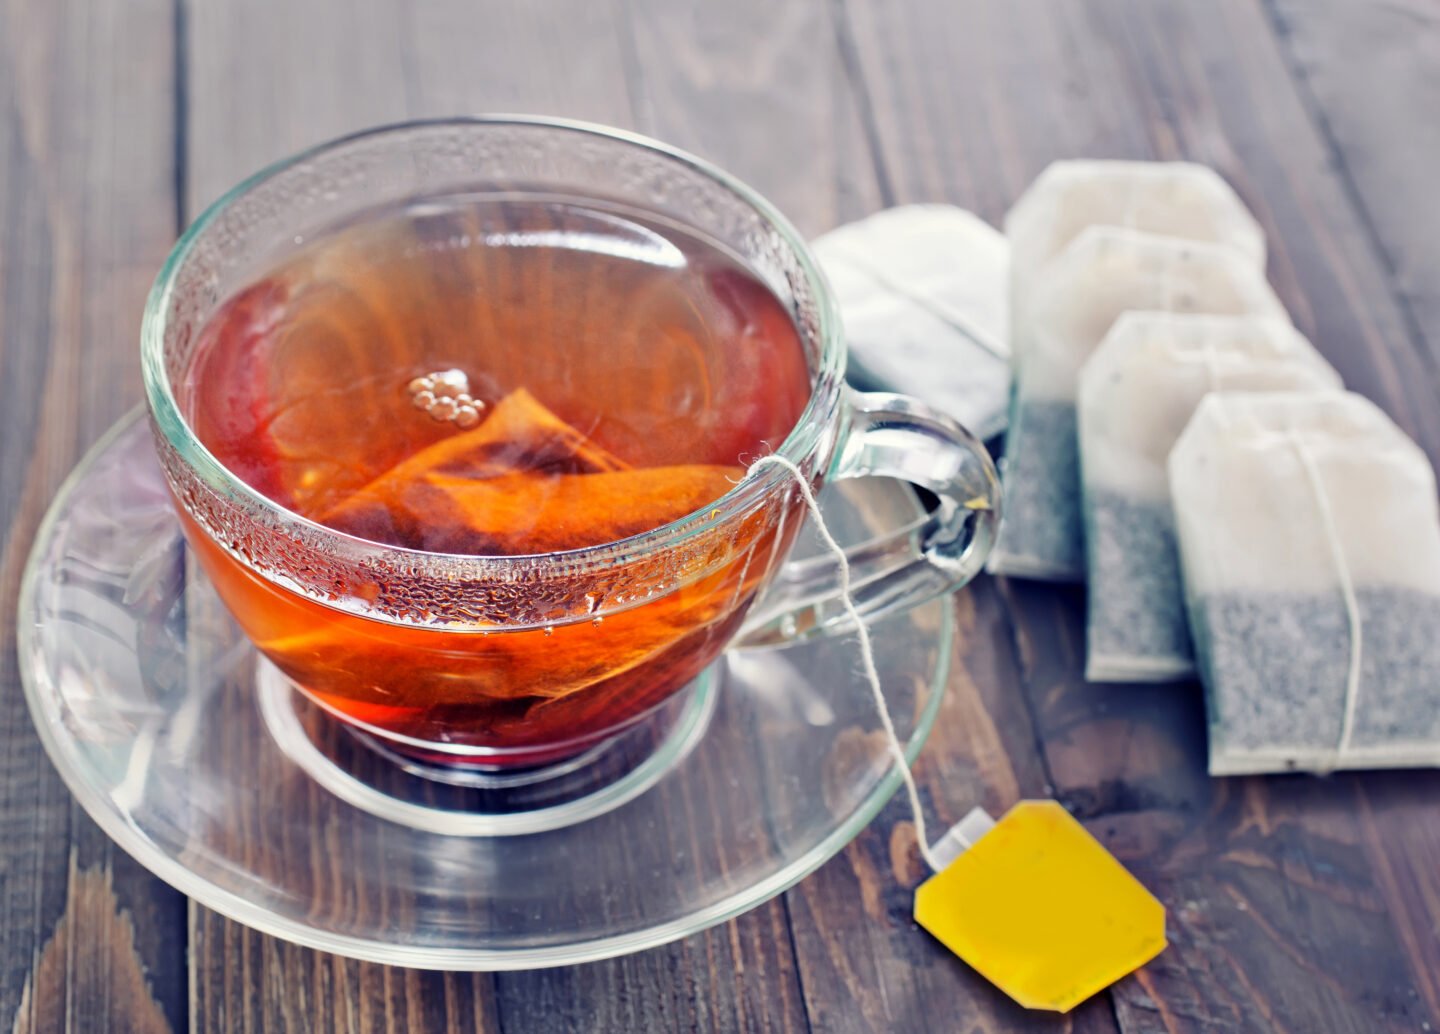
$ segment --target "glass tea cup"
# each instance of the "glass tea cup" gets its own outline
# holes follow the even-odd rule
[[[847,630],[834,564],[824,558],[796,564],[785,559],[807,515],[792,472],[772,463],[756,468],[731,491],[692,515],[622,541],[540,555],[480,556],[423,552],[360,539],[302,517],[260,494],[217,460],[188,425],[178,398],[207,319],[235,293],[316,235],[380,206],[439,196],[524,190],[628,208],[684,227],[725,247],[770,289],[793,317],[805,349],[811,392],[798,423],[776,450],[814,486],[854,477],[896,477],[927,489],[939,499],[929,516],[850,550],[855,603],[867,620],[916,605],[961,586],[980,568],[993,540],[998,514],[998,481],[984,446],[955,422],[904,396],[856,393],[843,385],[844,347],[834,301],[805,244],[788,222],[749,188],[699,159],[633,134],[553,119],[496,117],[413,123],[362,132],[283,161],[251,177],[215,203],[178,242],[152,290],[142,326],[142,362],[154,439],[188,542],[226,607],[259,651],[310,699],[392,752],[423,763],[509,771],[574,758],[652,714],[732,646],[772,646]]]

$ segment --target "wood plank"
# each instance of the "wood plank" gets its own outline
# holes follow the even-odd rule
[[[99,832],[68,794],[40,748],[23,701],[13,643],[19,577],[38,523],[54,492],[85,448],[139,399],[138,330],[143,297],[174,235],[172,10],[168,0],[66,0],[51,4],[0,5],[0,530],[0,901],[0,1022],[25,1031],[124,1029],[151,1032],[185,1027],[183,898],[148,875]]]
[[[1299,84],[1301,97],[1322,135],[1338,177],[1360,209],[1415,336],[1424,342],[1435,369],[1440,369],[1440,210],[1435,201],[1433,171],[1440,160],[1440,128],[1435,113],[1440,110],[1440,9],[1422,0],[1359,4],[1335,0],[1263,0]]]
[[[428,972],[359,962],[297,947],[221,918],[192,902],[190,908],[192,990],[190,1020],[196,1031],[256,1031],[303,1034],[313,1031],[420,1031],[453,1034],[468,1032],[491,1034],[500,1030],[487,980],[467,974]]]
[[[272,0],[255,3],[202,3],[186,0],[189,75],[188,206],[191,217],[243,177],[270,162],[345,133],[407,119],[508,111],[563,115],[624,126],[632,124],[617,26],[603,5],[580,3],[525,5],[427,0],[407,5],[375,0],[288,5]]]
[[[634,106],[640,129],[711,160],[759,190],[808,236],[881,208],[883,200],[859,110],[860,99],[851,88],[829,5],[821,0],[795,0],[779,4],[748,0],[718,9],[706,4],[676,4],[658,0],[631,0],[626,5],[627,30],[632,37]]]
[[[1122,1029],[1413,1029],[1440,1021],[1435,998],[1433,931],[1440,917],[1433,821],[1420,800],[1440,787],[1436,774],[1212,780],[1204,772],[1203,714],[1197,687],[1093,687],[1082,682],[1083,597],[1074,591],[1014,581],[1001,585],[1020,651],[1024,693],[1037,723],[1054,789],[1169,905],[1172,948],[1111,993]],[[1349,199],[1258,3],[1244,0],[1198,5],[965,2],[921,13],[903,5],[856,0],[848,4],[863,78],[874,96],[875,130],[899,200],[952,199],[995,219],[1044,164],[1061,157],[1195,158],[1220,168],[1260,217],[1272,244],[1271,276],[1296,319],[1352,386],[1380,402],[1435,457],[1440,456],[1440,391],[1425,349],[1392,293],[1385,263]]]

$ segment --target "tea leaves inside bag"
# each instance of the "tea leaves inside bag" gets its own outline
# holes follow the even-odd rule
[[[1017,363],[1029,344],[1028,314],[1030,293],[1043,277],[1045,268],[1087,228],[1100,225],[1121,227],[1175,238],[1227,245],[1248,259],[1256,270],[1265,269],[1266,247],[1261,228],[1231,187],[1212,168],[1189,162],[1151,162],[1112,160],[1072,160],[1054,162],[1043,171],[1006,214],[1004,228],[1012,249],[1009,297],[1014,356]]]
[[[1198,666],[1208,694],[1211,774],[1440,764],[1440,700],[1435,681],[1440,655],[1440,522],[1434,473],[1424,453],[1374,404],[1350,392],[1224,393],[1207,395],[1170,455],[1169,470],[1179,543]]]
[[[1049,268],[1030,298],[1028,351],[1018,367],[1004,463],[1005,515],[989,567],[993,573],[1058,581],[1078,581],[1084,577],[1084,556],[1075,400],[1080,369],[1120,315],[1130,310],[1285,317],[1285,311],[1261,273],[1241,254],[1225,246],[1181,240],[1112,227],[1093,227],[1083,232]]]

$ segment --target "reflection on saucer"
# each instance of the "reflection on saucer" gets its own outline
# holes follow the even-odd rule
[[[727,656],[720,668],[630,735],[569,766],[501,778],[416,771],[378,753],[261,665],[185,552],[143,421],[135,414],[99,443],[63,489],[39,534],[20,600],[20,660],[28,701],[43,743],[72,791],[105,831],[146,867],[211,909],[271,934],[326,951],[403,966],[476,970],[570,964],[636,951],[693,933],[760,904],[815,869],[855,836],[898,788],[850,639],[827,639]],[[951,604],[944,599],[880,622],[874,642],[891,709],[912,758],[936,717],[950,653]],[[877,480],[836,485],[825,497],[826,520],[842,541],[854,541],[919,513],[911,493]]]

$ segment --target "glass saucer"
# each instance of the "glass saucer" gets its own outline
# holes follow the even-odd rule
[[[495,971],[578,963],[649,948],[734,917],[785,890],[835,854],[872,819],[898,786],[851,637],[814,640],[785,648],[735,650],[643,724],[567,766],[491,786],[483,780],[441,780],[370,748],[283,681],[241,636],[188,556],[141,415],[132,413],[95,446],[61,490],[39,533],[21,591],[19,637],[21,670],[32,716],[52,760],[81,804],[109,835],[151,871],[209,908],[270,934],[325,951],[399,966]],[[876,623],[877,661],[897,728],[913,761],[937,713],[950,653],[951,603],[943,599]],[[824,495],[826,518],[842,542],[857,542],[921,513],[911,491],[892,482],[843,482]]]

